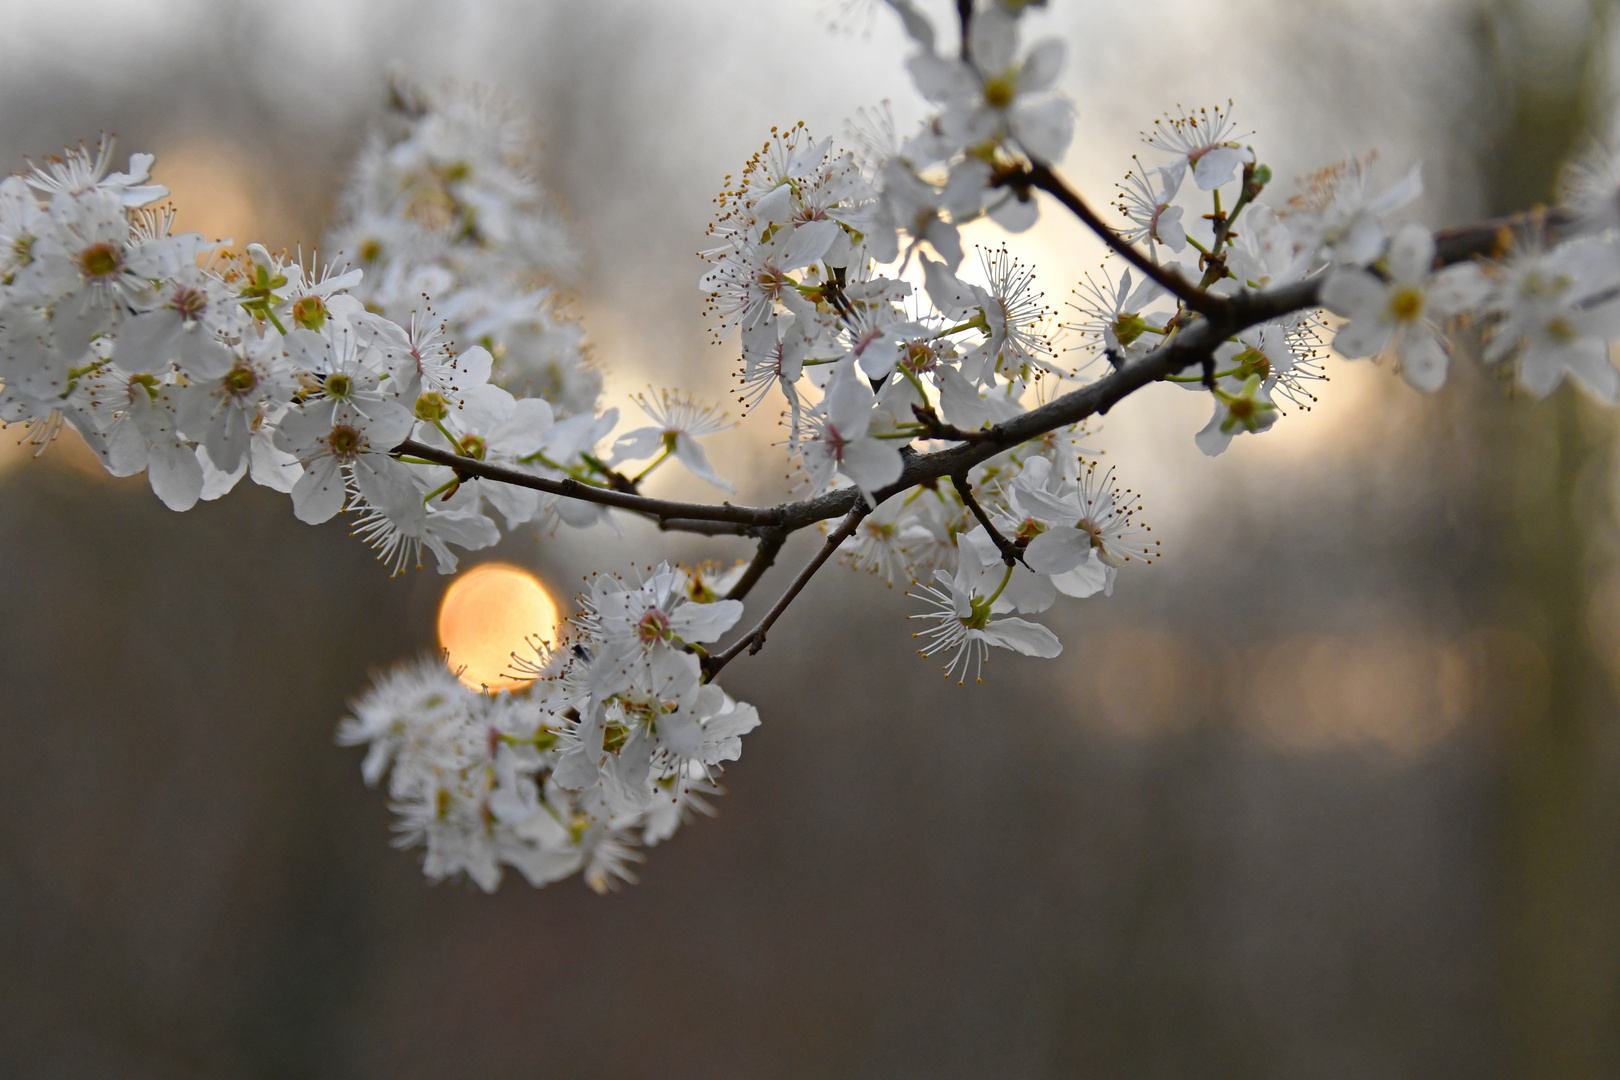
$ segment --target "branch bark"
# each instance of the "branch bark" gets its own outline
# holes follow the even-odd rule
[[[481,461],[408,439],[392,450],[393,455],[406,455],[423,459],[451,468],[461,476],[483,478],[588,502],[592,502],[640,513],[662,522],[684,520],[764,527],[779,525],[779,508],[740,507],[729,503],[715,504],[684,503],[658,499],[609,488],[596,487],[573,479],[552,479]]]
[[[1466,261],[1473,258],[1500,257],[1526,236],[1537,233],[1551,244],[1566,238],[1579,228],[1580,219],[1566,208],[1551,208],[1519,213],[1436,232],[1436,263],[1443,265]]]
[[[1009,567],[1023,562],[1022,553],[1017,543],[1005,537],[997,528],[975,498],[966,472],[952,474],[951,480],[963,502],[986,531],[1000,553],[1004,563]]]

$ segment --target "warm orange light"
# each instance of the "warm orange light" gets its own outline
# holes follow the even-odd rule
[[[177,211],[176,230],[201,232],[207,239],[231,238],[237,248],[264,234],[259,207],[263,200],[255,189],[249,165],[240,149],[229,144],[193,143],[168,149],[159,155],[155,170],[158,180],[170,188],[173,204]]]
[[[445,592],[438,619],[438,636],[443,647],[448,650],[450,667],[461,670],[461,680],[470,687],[514,687],[522,683],[505,676],[511,667],[511,654],[528,655],[526,636],[535,635],[550,641],[559,616],[555,603],[534,575],[516,566],[500,563],[483,563],[459,575]]]
[[[77,431],[70,426],[64,424],[52,441],[44,449],[44,458],[53,466],[67,465],[85,477],[97,481],[108,481],[114,479],[107,471],[100,457],[87,445]],[[31,463],[36,456],[36,446],[27,442],[28,428],[22,423],[12,425],[0,424],[0,478],[18,466]]]

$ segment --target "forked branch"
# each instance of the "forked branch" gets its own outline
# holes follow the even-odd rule
[[[1142,387],[1208,363],[1217,348],[1242,330],[1319,304],[1324,274],[1265,291],[1213,297],[1146,260],[1107,225],[1047,167],[1037,164],[1022,174],[1024,183],[1054,195],[1116,250],[1198,313],[1165,343],[1140,358],[1125,361],[1104,377],[1007,421],[969,432],[940,423],[930,410],[918,417],[935,437],[956,440],[956,444],[930,453],[907,456],[900,479],[865,496],[857,488],[841,488],[807,500],[764,507],[676,502],[566,479],[535,475],[408,440],[393,451],[453,468],[462,479],[476,477],[630,511],[656,522],[662,530],[758,537],[756,554],[728,597],[745,598],[769,568],[792,533],[837,516],[845,518],[755,627],[729,647],[704,659],[705,672],[711,677],[738,655],[759,652],[771,627],[843,541],[853,535],[870,507],[916,486],[950,478],[979,523],[985,527],[1006,560],[1019,560],[1019,547],[999,532],[974,498],[966,479],[972,468],[1013,447],[1104,413]],[[1551,211],[1486,221],[1437,233],[1437,266],[1500,253],[1526,234],[1540,232],[1552,238],[1573,226],[1566,213]]]
[[[845,540],[851,537],[868,511],[864,504],[857,504],[839,527],[829,535],[821,548],[757,625],[745,635],[723,651],[709,655],[703,662],[705,674],[710,680],[733,659],[745,650],[750,654],[757,653],[764,645],[768,631],[820,568]]]

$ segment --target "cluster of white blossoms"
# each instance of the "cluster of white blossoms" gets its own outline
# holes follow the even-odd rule
[[[636,849],[666,840],[695,813],[711,813],[702,796],[716,794],[722,763],[739,758],[741,737],[760,723],[756,711],[704,680],[694,646],[715,642],[742,614],[741,602],[715,599],[710,581],[666,563],[634,585],[608,575],[597,576],[566,636],[554,649],[535,641],[535,656],[514,662],[527,682],[516,691],[470,691],[437,658],[408,663],[379,678],[339,728],[339,743],[370,746],[362,769],[368,785],[387,777],[401,846],[425,845],[424,871],[434,881],[462,872],[490,892],[510,865],[537,887],[579,872],[598,893],[635,877],[629,866],[642,857]]]
[[[1077,598],[1111,591],[1117,571],[1131,560],[1150,561],[1157,547],[1132,517],[1140,508],[1082,456],[1080,425],[1070,426],[976,463],[957,485],[934,484],[874,498],[898,482],[913,445],[952,439],[1022,415],[1035,388],[1073,375],[1057,360],[1049,335],[1051,315],[1029,269],[1003,248],[978,253],[978,285],[957,276],[966,258],[958,230],[985,216],[1013,232],[1028,228],[1037,217],[1033,194],[997,182],[1024,161],[1055,161],[1073,136],[1072,104],[1053,89],[1065,59],[1062,43],[1049,39],[1021,47],[1019,7],[993,4],[978,10],[969,30],[971,60],[939,55],[927,18],[902,5],[917,51],[907,63],[921,93],[941,109],[902,143],[884,112],[855,132],[862,156],[812,138],[802,125],[776,132],[721,195],[712,234],[721,243],[704,253],[713,265],[701,280],[721,341],[735,330],[741,342],[741,404],[752,411],[776,391],[786,401],[787,449],[799,457],[812,495],[841,484],[857,487],[872,509],[842,548],[853,566],[924,583],[916,595],[931,607],[924,654],[942,656],[947,674],[967,672],[993,645],[1040,657],[1058,656],[1062,646],[1046,628],[1008,615],[1044,612],[1060,593]],[[922,291],[901,277],[914,258],[922,271]]]
[[[1138,499],[1086,446],[1086,420],[1155,381],[1210,395],[1212,416],[1195,441],[1211,456],[1312,401],[1326,338],[1346,358],[1389,356],[1412,387],[1431,392],[1445,383],[1457,327],[1466,325],[1483,363],[1510,366],[1526,391],[1546,395],[1568,376],[1605,402],[1620,396],[1609,344],[1620,332],[1620,160],[1603,150],[1569,172],[1560,207],[1438,235],[1398,216],[1421,192],[1417,170],[1379,186],[1367,160],[1323,170],[1288,202],[1264,202],[1272,177],[1223,108],[1181,113],[1155,123],[1121,190],[1117,225],[1102,219],[1052,171],[1073,138],[1075,108],[1057,89],[1065,54],[1060,41],[1024,42],[1026,2],[964,3],[961,47],[952,55],[912,0],[887,0],[912,41],[906,65],[932,112],[903,140],[886,111],[862,114],[848,151],[797,126],[776,132],[722,193],[701,282],[720,342],[735,341],[744,412],[780,394],[785,453],[801,467],[800,497],[768,507],[670,502],[645,495],[641,484],[670,459],[723,491],[734,490],[701,441],[732,423],[719,409],[674,389],[636,396],[647,422],[624,432],[552,291],[575,257],[537,183],[525,127],[488,92],[395,90],[397,131],[368,143],[346,196],[335,267],[174,233],[146,154],[113,173],[110,145],[74,151],[0,183],[0,416],[41,446],[70,423],[116,475],[145,472],[160,500],[177,511],[224,494],[244,478],[290,494],[296,516],[313,524],[344,513],[396,572],[431,550],[441,572],[520,526],[590,528],[625,512],[667,530],[755,539],[756,556],[722,572],[659,565],[632,581],[600,573],[555,641],[511,662],[518,690],[468,690],[439,659],[411,663],[379,678],[339,731],[344,744],[369,744],[365,779],[388,782],[404,845],[424,844],[429,878],[463,874],[490,890],[510,865],[538,885],[578,872],[597,890],[631,878],[630,864],[697,811],[759,717],[714,682],[730,660],[763,647],[771,626],[830,556],[912,589],[914,638],[949,676],[980,678],[993,649],[1056,658],[1061,642],[1033,617],[1066,598],[1112,594],[1120,570],[1158,556]],[[1079,283],[1063,323],[1006,246],[966,253],[960,229],[985,218],[1016,234],[1035,225],[1041,195],[1056,197],[1130,266]],[[720,645],[792,532],[839,518],[824,545],[752,629]]]
[[[1316,283],[1319,304],[1345,321],[1331,335],[1332,349],[1347,359],[1388,357],[1412,388],[1432,393],[1446,382],[1457,329],[1468,328],[1486,364],[1510,364],[1521,388],[1543,397],[1569,376],[1598,399],[1613,404],[1620,395],[1620,373],[1609,360],[1610,342],[1620,334],[1620,185],[1613,153],[1603,146],[1566,171],[1560,207],[1499,224],[1494,244],[1464,261],[1442,258],[1434,231],[1396,216],[1423,193],[1418,167],[1384,186],[1372,182],[1373,157],[1337,164],[1306,179],[1303,191],[1275,208],[1260,200],[1272,174],[1237,137],[1228,112],[1217,107],[1166,118],[1144,137],[1159,162],[1149,167],[1139,161],[1121,188],[1122,238],[1144,251],[1156,267],[1218,297],[1249,295],[1297,283]],[[1320,358],[1329,327],[1318,311],[1303,308],[1245,328],[1214,352],[1212,373],[1168,376],[1166,380],[1213,396],[1213,416],[1196,441],[1208,455],[1220,454],[1237,434],[1268,431],[1284,411],[1276,397],[1307,408],[1314,399],[1308,384],[1324,378]],[[1131,270],[1077,288],[1077,318],[1068,325],[1117,369],[1172,340],[1189,313],[1183,301],[1153,279],[1134,284]]]
[[[607,487],[635,487],[609,462],[666,452],[722,484],[690,433],[716,430],[713,413],[674,393],[640,402],[653,422],[611,441],[619,411],[597,412],[599,378],[582,362],[577,331],[553,319],[543,279],[568,253],[535,188],[504,153],[511,139],[485,96],[452,94],[414,116],[408,139],[366,152],[350,232],[379,238],[366,266],[309,266],[251,243],[241,251],[173,230],[174,211],[152,208],[168,191],[150,181],[151,155],[134,154],[126,172],[112,172],[112,141],[75,149],[0,183],[0,416],[41,449],[69,423],[115,476],[145,472],[155,494],[177,512],[226,494],[245,478],[290,495],[298,519],[317,524],[348,511],[355,530],[396,573],[430,551],[443,574],[457,569],[457,549],[481,550],[522,525],[589,527],[604,519],[604,505],[486,479],[400,449],[410,441],[448,461],[500,465],[519,475]],[[430,877],[458,870],[491,887],[505,862],[539,883],[580,869],[594,886],[624,876],[631,843],[656,843],[690,811],[755,715],[703,682],[689,644],[711,640],[737,619],[741,604],[701,604],[659,592],[646,606],[648,621],[670,615],[664,636],[635,638],[644,650],[632,658],[612,612],[621,595],[604,583],[594,600],[598,618],[525,693],[482,694],[462,688],[440,660],[388,676],[358,710],[379,734],[367,775],[393,762],[391,788],[411,840],[427,842]],[[579,749],[590,724],[618,763],[588,782],[589,756]],[[705,580],[671,570],[648,579],[655,591],[677,579],[700,592]],[[515,815],[517,806],[556,810],[563,825]],[[564,767],[556,778],[543,752],[550,738]],[[417,309],[402,311],[402,289],[419,290]],[[457,351],[452,331],[485,341]],[[446,212],[449,225],[420,210],[425,204]]]
[[[537,164],[534,140],[522,115],[489,88],[448,86],[432,91],[396,77],[386,126],[373,132],[356,161],[341,203],[340,222],[326,240],[342,264],[365,272],[351,293],[370,309],[402,325],[439,320],[448,338],[487,349],[493,358],[492,382],[518,395],[540,397],[550,402],[558,418],[595,412],[602,383],[600,373],[585,361],[583,329],[560,312],[556,282],[567,278],[579,260],[571,240],[534,175]]]

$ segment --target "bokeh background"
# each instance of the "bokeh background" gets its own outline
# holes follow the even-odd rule
[[[65,442],[36,460],[6,455],[0,494],[0,1074],[8,1077],[717,1076],[721,1077],[1620,1077],[1620,727],[1613,678],[1620,665],[1614,418],[1568,390],[1534,403],[1464,361],[1441,394],[1419,399],[1376,365],[1335,362],[1320,406],[1210,462],[1191,444],[1207,406],[1165,386],[1118,407],[1093,440],[1145,498],[1166,558],[1122,577],[1116,597],[1060,604],[1049,618],[1067,644],[1056,663],[997,656],[984,686],[959,689],[913,655],[902,591],[831,567],[726,685],[763,712],[719,812],[652,853],[640,885],[601,899],[572,880],[537,893],[514,877],[496,895],[423,881],[415,857],[388,847],[390,812],[331,738],[344,704],[379,666],[431,648],[445,581],[428,571],[393,580],[341,526],[303,527],[280,496],[253,488],[175,516],[137,479],[113,482]],[[346,164],[383,104],[387,67],[499,85],[536,117],[546,182],[571,221],[585,259],[572,290],[614,398],[654,383],[724,393],[733,353],[710,344],[695,285],[711,197],[777,123],[835,135],[856,108],[888,97],[904,124],[922,112],[899,67],[905,44],[886,19],[811,0],[523,2],[142,0],[29,4],[0,3],[0,163],[114,129],[124,150],[152,149],[187,229],[308,249],[323,235]],[[1056,0],[1031,20],[1071,42],[1066,82],[1081,112],[1067,173],[1102,201],[1158,113],[1228,99],[1280,181],[1376,147],[1388,174],[1425,162],[1424,221],[1450,223],[1547,200],[1559,161],[1609,114],[1615,41],[1611,4],[1594,0]],[[731,558],[743,548],[669,539],[631,522],[621,534],[517,535],[490,556],[532,568],[566,601],[585,572],[668,556]],[[1055,307],[1102,252],[1055,212],[1013,247],[1035,263]],[[786,468],[759,417],[710,451],[750,500],[778,497]],[[778,590],[815,541],[799,537],[754,604]],[[671,473],[660,490],[702,494]]]

